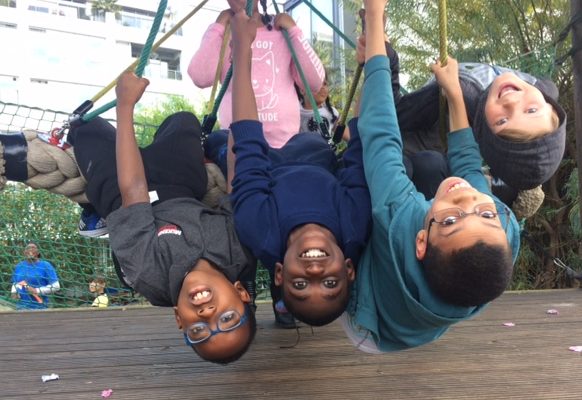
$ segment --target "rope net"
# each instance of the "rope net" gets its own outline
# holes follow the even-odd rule
[[[38,245],[42,259],[50,262],[54,267],[59,278],[60,290],[49,295],[48,307],[53,308],[66,308],[92,305],[97,294],[90,291],[88,286],[95,278],[105,279],[105,290],[111,306],[148,303],[144,298],[123,286],[117,277],[111,255],[108,237],[88,238],[79,235],[78,226],[81,210],[77,203],[84,194],[85,183],[76,166],[72,149],[65,151],[45,143],[36,137],[37,131],[48,132],[61,126],[68,117],[68,113],[0,102],[0,133],[15,133],[24,132],[28,146],[27,159],[29,178],[25,183],[1,181],[4,176],[0,176],[0,211],[0,310],[16,308],[16,300],[11,299],[12,277],[15,265],[24,260],[24,248],[30,240]],[[216,203],[223,192],[224,178],[216,166],[210,163],[207,167],[209,179],[208,193],[204,200],[207,204]],[[269,298],[269,280],[267,271],[261,267],[257,274],[257,290],[259,299]],[[136,134],[140,144],[145,145],[150,141],[157,126],[136,125]],[[72,195],[65,187],[75,180],[79,181],[80,195]],[[52,181],[62,183],[47,185],[36,181],[46,182],[50,176]],[[3,175],[3,161],[0,156],[0,175]]]

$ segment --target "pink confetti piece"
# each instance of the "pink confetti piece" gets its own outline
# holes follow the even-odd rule
[[[514,327],[515,325],[515,323],[511,322],[507,322],[503,323],[503,326],[510,327]]]
[[[108,398],[112,395],[113,391],[112,389],[106,389],[101,392],[101,397],[104,398]]]
[[[559,311],[556,309],[548,309],[546,312],[546,314],[553,315],[559,315]]]
[[[570,346],[569,349],[571,351],[578,352],[582,352],[582,346]]]

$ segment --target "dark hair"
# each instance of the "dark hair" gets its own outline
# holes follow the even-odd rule
[[[331,122],[332,127],[339,117],[334,111],[333,107],[332,107],[330,98],[329,93],[325,100],[325,105],[327,109],[332,117]],[[294,83],[295,90],[297,94],[300,104],[304,106],[306,101],[305,97],[301,92],[301,90],[297,84],[298,83]],[[324,83],[328,82],[328,75],[327,70],[324,66]]]
[[[295,309],[293,301],[285,293],[282,285],[281,287],[282,297],[288,312],[289,312],[297,319],[302,322],[312,326],[323,326],[332,322],[340,316],[347,308],[349,301],[350,288],[336,299],[342,301],[334,309],[324,315],[312,315],[308,312],[303,313]]]
[[[479,241],[472,246],[454,251],[450,254],[445,254],[438,248],[428,243],[425,257],[423,261],[424,271],[428,284],[438,297],[447,302],[454,305],[467,307],[481,305],[491,301],[501,295],[508,285],[512,275],[513,265],[510,246],[490,245],[482,241]]]
[[[34,245],[36,247],[37,251],[37,255],[36,257],[40,259],[41,258],[42,258],[40,253],[40,249],[37,243],[33,241],[28,241],[25,246],[24,249],[26,250],[27,247],[31,245]]]
[[[261,6],[263,10],[263,13],[261,17],[262,22],[268,29],[270,32],[273,28],[271,21],[271,17],[267,12],[267,1],[265,0],[260,0]]]
[[[200,354],[197,350],[195,345],[191,346],[194,351],[204,360],[223,365],[226,365],[235,361],[241,358],[248,350],[255,337],[257,329],[256,318],[254,312],[248,303],[245,303],[245,313],[247,313],[249,317],[247,322],[249,331],[249,335],[247,341],[241,349],[235,353],[225,358],[215,359],[210,358],[206,358]]]
[[[326,107],[332,116],[332,121],[331,119],[332,126],[338,120],[338,116],[334,113],[333,107],[331,105],[330,100],[330,96],[328,95],[325,100],[325,103]]]

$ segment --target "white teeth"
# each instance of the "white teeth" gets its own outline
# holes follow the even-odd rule
[[[303,258],[312,258],[325,257],[328,255],[325,251],[318,249],[310,249],[301,254],[302,259]]]
[[[464,182],[459,182],[452,186],[448,191],[449,192],[451,192],[458,189],[463,188],[469,188],[471,187],[468,183]]]

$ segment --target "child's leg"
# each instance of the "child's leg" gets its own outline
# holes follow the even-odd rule
[[[151,144],[141,150],[144,165],[150,191],[156,191],[160,201],[183,197],[201,199],[206,194],[208,177],[204,165],[204,156],[201,141],[201,129],[199,121],[192,113],[180,112],[169,116],[158,129]]]
[[[417,190],[425,195],[426,199],[432,199],[434,196],[441,182],[450,175],[446,159],[443,154],[435,151],[423,151],[410,156],[413,171],[412,180]]]
[[[89,200],[101,217],[105,217],[112,211],[118,208],[122,204],[117,179],[115,151],[115,128],[104,119],[99,117],[70,130],[67,141],[74,146],[74,151],[77,164],[82,174],[87,181],[86,193]]]

